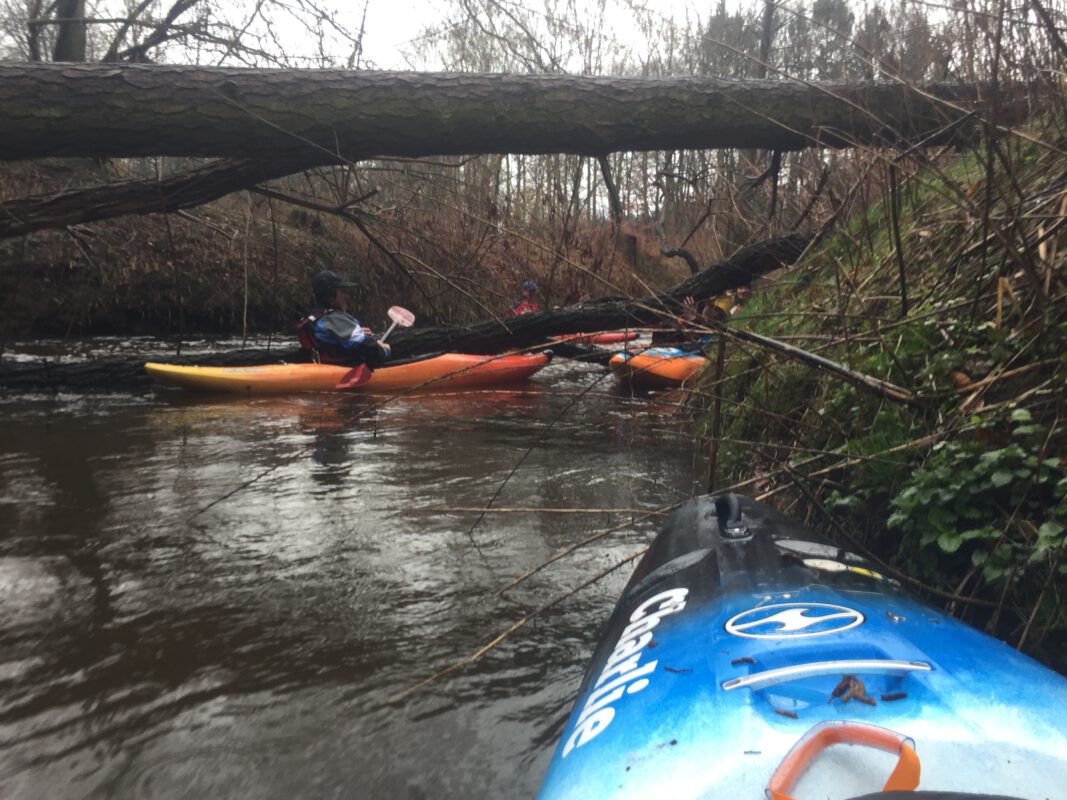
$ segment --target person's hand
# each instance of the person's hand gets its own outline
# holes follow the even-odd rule
[[[683,298],[681,305],[682,309],[681,318],[686,321],[691,322],[697,321],[700,317],[695,299],[691,296],[687,296]]]
[[[382,350],[387,360],[391,355],[391,346],[387,343],[379,341],[377,344]]]

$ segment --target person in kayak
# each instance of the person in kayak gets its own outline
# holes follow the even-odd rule
[[[315,359],[324,363],[351,365],[365,364],[372,369],[380,366],[389,358],[391,351],[388,344],[381,342],[359,323],[357,319],[347,311],[348,289],[358,285],[331,271],[322,271],[312,276],[312,287],[316,306],[313,312],[298,323],[298,337],[303,348],[311,352]]]
[[[523,314],[540,312],[542,308],[536,297],[538,290],[538,286],[536,282],[532,280],[525,280],[522,285],[522,291],[521,295],[508,311],[508,317],[516,317]]]
[[[688,351],[698,352],[713,339],[707,329],[727,318],[727,313],[719,303],[719,297],[704,303],[698,303],[691,295],[682,299],[680,314],[673,319],[673,328],[652,332],[652,344],[656,346],[673,347]]]
[[[751,296],[752,289],[750,284],[745,284],[736,288],[734,293],[732,303],[728,313],[732,316],[743,310],[744,304]]]
[[[698,304],[691,295],[684,298],[680,315],[674,319],[674,330],[653,333],[653,344],[678,347],[691,350],[700,349],[714,338],[706,329],[722,323],[742,311],[745,303],[751,295],[751,284],[744,284],[736,289],[713,298],[702,304]]]

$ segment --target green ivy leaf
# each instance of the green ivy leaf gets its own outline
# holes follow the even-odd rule
[[[1011,471],[1001,469],[991,475],[990,480],[993,486],[999,488],[1005,486],[1013,481],[1015,476]]]
[[[1055,521],[1047,521],[1038,528],[1038,535],[1039,539],[1055,538],[1061,535],[1064,531],[1064,527]]]
[[[983,568],[983,575],[987,581],[994,581],[999,578],[1004,576],[1007,572],[1007,568],[993,564],[987,563]]]
[[[947,532],[940,535],[937,540],[938,544],[943,551],[949,553],[953,553],[958,550],[963,541],[963,537],[957,533],[953,532]]]
[[[986,464],[999,461],[1004,457],[1008,449],[1009,448],[1000,448],[1002,449],[991,450],[983,452],[979,457],[979,461]]]
[[[911,526],[909,517],[904,511],[895,511],[888,517],[887,526],[890,528],[905,530],[910,530]]]
[[[957,519],[957,514],[945,507],[936,505],[927,508],[927,524],[937,528],[942,528],[953,527]]]

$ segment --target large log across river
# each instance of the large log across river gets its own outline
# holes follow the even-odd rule
[[[34,64],[0,64],[0,161],[59,156],[94,157],[190,156],[218,158],[161,178],[122,181],[26,197],[10,197],[0,202],[0,238],[20,237],[35,231],[88,223],[126,214],[164,213],[193,207],[261,182],[321,166],[373,158],[510,153],[569,153],[599,157],[614,151],[756,147],[780,151],[807,148],[962,143],[986,128],[981,123],[995,103],[998,123],[1008,125],[1027,109],[1025,87],[871,81],[730,80],[706,77],[630,78],[595,76],[255,69],[166,65]]]
[[[573,306],[502,320],[490,320],[467,326],[416,328],[394,333],[390,338],[396,360],[443,351],[488,354],[541,345],[552,336],[660,324],[675,314],[682,299],[688,295],[700,300],[708,299],[796,261],[811,241],[813,234],[799,233],[747,246],[726,261],[710,267],[661,294],[638,299],[606,298]],[[75,391],[145,391],[150,384],[143,368],[145,358],[127,358],[63,364],[47,358],[34,361],[0,360],[0,392]],[[299,350],[290,348],[276,351],[244,350],[190,358],[166,358],[169,363],[211,365],[253,365],[305,360]],[[568,345],[556,349],[574,352]]]
[[[959,134],[956,124],[983,116],[995,97],[1003,125],[1009,114],[1008,98],[1019,89],[943,82],[910,85],[888,81],[810,82],[779,80],[731,80],[707,77],[629,78],[594,76],[260,69],[162,65],[0,63],[0,161],[58,156],[97,157],[182,156],[280,160],[300,157],[312,165],[385,156],[465,155],[475,153],[569,153],[595,155],[631,150],[731,148],[801,149],[813,146],[848,147],[923,140],[932,145]]]

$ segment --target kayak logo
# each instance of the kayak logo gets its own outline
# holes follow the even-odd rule
[[[763,606],[745,611],[734,616],[725,625],[725,630],[732,635],[745,638],[764,639],[798,638],[821,636],[844,632],[860,625],[865,621],[864,615],[857,610],[838,605],[819,603],[784,603]]]

